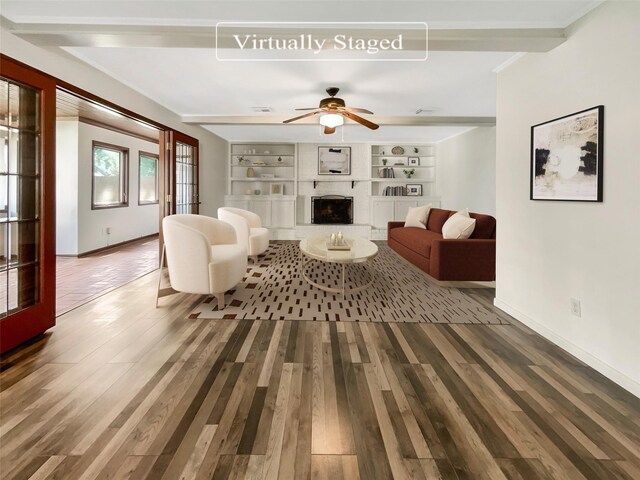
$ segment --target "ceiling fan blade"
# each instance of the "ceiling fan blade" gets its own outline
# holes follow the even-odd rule
[[[345,107],[345,109],[346,111],[362,113],[368,114],[372,114],[374,113],[366,109],[360,108],[349,107]]]
[[[319,108],[317,107],[312,107],[308,108],[297,108],[294,110],[299,111],[304,111],[315,110]]]
[[[308,117],[313,116],[321,112],[321,110],[317,110],[317,111],[304,114],[287,120],[283,121],[283,123],[288,123],[302,119]]]
[[[324,134],[331,134],[335,133],[336,129],[335,127],[331,127],[325,126],[324,129]]]
[[[343,111],[345,112],[341,112],[344,116],[364,126],[373,130],[378,129],[379,127],[380,126],[368,120],[348,111]]]

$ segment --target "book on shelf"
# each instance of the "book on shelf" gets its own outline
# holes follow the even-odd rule
[[[379,178],[395,178],[394,168],[384,167],[386,168],[382,168],[378,169],[378,174]]]
[[[406,186],[387,186],[383,191],[383,196],[407,196]]]

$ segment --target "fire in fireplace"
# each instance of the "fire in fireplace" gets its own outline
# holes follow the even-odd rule
[[[312,204],[312,218],[311,220],[313,224],[353,224],[353,197],[335,196],[317,196],[311,198]]]

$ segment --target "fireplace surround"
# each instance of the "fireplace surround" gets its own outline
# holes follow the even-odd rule
[[[334,195],[329,195],[325,196],[313,196],[311,199],[312,208],[311,209],[312,216],[311,220],[312,224],[353,224],[353,197],[349,197]]]

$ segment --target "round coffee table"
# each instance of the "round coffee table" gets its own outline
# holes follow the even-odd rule
[[[343,297],[347,293],[357,293],[372,284],[376,272],[370,261],[378,254],[378,246],[367,239],[345,237],[345,242],[350,246],[350,250],[329,250],[327,246],[330,235],[323,234],[308,237],[300,241],[299,247],[302,254],[301,271],[302,277],[311,285],[324,291],[342,293]],[[310,279],[306,272],[307,266],[313,261],[341,264],[341,288],[323,285]],[[369,278],[366,284],[355,286],[345,286],[345,265],[363,263],[369,274]]]

